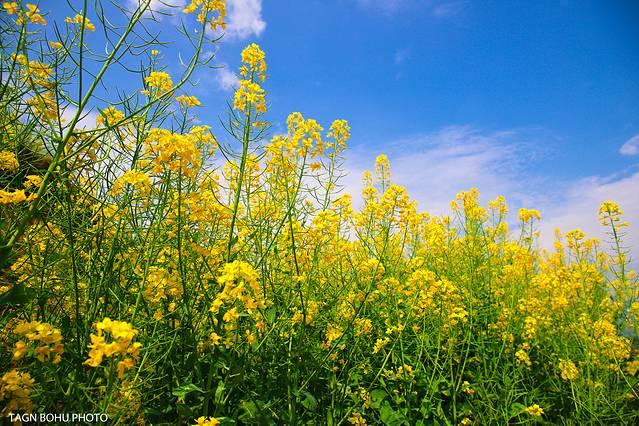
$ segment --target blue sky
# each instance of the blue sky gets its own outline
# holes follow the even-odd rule
[[[242,1],[238,3],[261,5],[259,19],[265,25],[245,38],[230,37],[220,49],[218,60],[236,67],[239,50],[248,42],[258,42],[266,50],[269,67],[268,87],[271,118],[277,128],[289,112],[298,110],[328,125],[333,118],[347,118],[351,124],[353,135],[347,165],[353,174],[345,183],[355,193],[360,172],[370,167],[375,155],[388,152],[398,182],[408,187],[424,209],[443,213],[456,192],[476,186],[488,197],[505,194],[515,209],[521,206],[538,207],[544,216],[543,237],[548,242],[555,226],[567,230],[578,227],[602,237],[596,218],[598,203],[610,197],[621,204],[632,227],[627,244],[637,247],[639,242],[639,82],[639,3],[630,1],[605,2],[576,0],[524,2],[514,1],[323,0]]]
[[[609,198],[621,204],[632,227],[628,244],[639,248],[639,25],[639,3],[635,1],[541,0],[535,1],[379,0],[229,0],[229,28],[215,55],[214,64],[227,66],[222,70],[203,70],[197,74],[201,86],[191,89],[205,104],[199,111],[200,119],[217,127],[217,118],[232,93],[240,51],[249,43],[259,43],[267,53],[268,77],[265,86],[270,107],[268,117],[277,133],[290,112],[299,111],[328,127],[333,119],[346,118],[353,129],[346,165],[351,174],[344,182],[348,191],[357,192],[360,173],[371,166],[377,154],[388,153],[397,183],[405,185],[425,210],[443,213],[456,192],[476,186],[487,198],[505,194],[514,210],[521,206],[540,208],[544,217],[541,236],[548,241],[555,226],[567,230],[578,227],[601,237],[596,219],[598,203]],[[176,71],[178,54],[185,46],[165,48],[161,60]],[[168,36],[178,18],[164,17],[161,22]],[[160,1],[154,0],[154,7],[162,9]],[[179,5],[184,0],[165,0]]]

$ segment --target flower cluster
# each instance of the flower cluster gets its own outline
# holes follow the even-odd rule
[[[7,151],[0,151],[0,170],[9,171],[16,171],[19,167],[19,163],[14,153]]]
[[[95,326],[98,334],[91,334],[91,339],[89,357],[84,363],[91,367],[97,367],[103,362],[104,358],[115,358],[119,359],[117,366],[118,377],[123,378],[127,370],[132,369],[135,365],[135,360],[139,355],[142,344],[138,342],[133,341],[138,332],[132,325],[126,322],[113,320],[107,317],[103,320],[96,323]]]
[[[544,414],[544,410],[537,404],[533,404],[532,406],[529,406],[525,408],[525,412],[531,416],[536,417],[540,417]]]
[[[170,91],[173,86],[172,78],[166,72],[156,71],[152,71],[144,80],[150,89],[152,89],[154,94],[162,94]]]
[[[26,340],[18,340],[15,345],[13,352],[13,360],[18,361],[22,359],[28,354],[32,353],[41,362],[50,361],[54,364],[61,362],[61,356],[64,352],[64,344],[62,344],[62,335],[59,329],[54,327],[49,324],[36,321],[27,323],[23,322],[17,325],[13,331],[15,335],[23,336]]]
[[[152,129],[149,134],[146,141],[147,145],[147,152],[152,158],[152,172],[156,174],[162,173],[164,167],[173,172],[180,172],[189,177],[194,177],[200,169],[202,165],[202,154],[196,144],[201,142],[198,132],[185,135],[173,133],[163,129]]]
[[[226,15],[226,4],[225,0],[192,0],[182,11],[187,14],[194,13],[199,9],[198,18],[198,22],[203,23],[208,21],[210,15],[210,29],[214,31],[219,28],[224,29],[227,27],[224,19]]]
[[[37,194],[31,194],[27,196],[24,190],[18,190],[20,189],[12,191],[0,190],[0,205],[18,204],[24,202],[31,202],[37,198]]]
[[[111,193],[114,195],[119,195],[123,190],[126,185],[131,185],[142,194],[148,194],[150,191],[152,183],[150,177],[145,173],[138,170],[129,170],[114,182],[111,188]]]
[[[257,44],[253,43],[244,49],[241,54],[241,59],[244,64],[240,68],[240,75],[245,78],[250,78],[255,72],[261,81],[265,80],[265,74],[266,69],[265,54],[263,50]]]
[[[255,81],[256,77],[263,82],[265,78],[264,72],[266,68],[264,57],[264,53],[257,44],[253,44],[242,50],[242,60],[244,64],[240,69],[240,74],[244,78],[238,81],[239,87],[235,92],[233,106],[235,109],[247,114],[254,108],[257,113],[266,113],[265,94],[263,88]]]
[[[84,32],[85,31],[95,31],[95,26],[94,24],[90,22],[89,18],[80,14],[76,14],[73,18],[69,17],[65,18],[65,22],[69,24],[82,25],[83,25]]]
[[[188,108],[189,107],[198,106],[202,105],[198,98],[194,96],[181,95],[176,98],[176,101],[181,105]]]
[[[221,286],[221,290],[214,299],[209,310],[211,314],[222,317],[223,327],[223,332],[225,336],[224,343],[227,347],[231,347],[239,341],[242,325],[239,320],[241,315],[250,318],[259,332],[262,327],[260,311],[266,307],[266,301],[263,296],[262,289],[258,282],[258,274],[248,263],[241,261],[236,261],[225,264],[220,274],[217,278],[217,282]],[[246,324],[245,333],[246,341],[250,344],[255,342],[254,328]],[[210,337],[214,345],[220,341],[220,336],[217,332],[213,332]]]
[[[100,115],[96,118],[96,124],[99,126],[113,126],[121,122],[125,117],[124,113],[112,106],[107,107],[107,108],[100,111]]]
[[[19,371],[14,369],[4,373],[0,380],[0,401],[3,401],[4,408],[0,412],[3,417],[18,411],[31,412],[33,408],[31,399],[31,395],[35,382],[29,373]]]
[[[12,15],[18,15],[16,22],[19,26],[28,21],[28,22],[36,24],[46,25],[46,21],[43,16],[39,13],[40,11],[37,5],[26,3],[26,11],[20,8],[17,2],[4,2],[3,6],[7,14]]]

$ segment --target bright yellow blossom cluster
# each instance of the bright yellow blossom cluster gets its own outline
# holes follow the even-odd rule
[[[194,177],[200,169],[202,164],[202,154],[196,145],[202,142],[201,136],[205,133],[198,131],[184,135],[173,133],[163,129],[152,129],[149,134],[146,140],[147,152],[152,158],[152,172],[158,174],[162,172],[164,167],[173,172],[180,172],[189,177]]]
[[[5,407],[0,411],[0,415],[7,416],[11,413],[22,411],[29,413],[33,408],[33,404],[31,400],[31,395],[35,382],[28,372],[23,372],[13,369],[3,374],[0,378],[0,400]]]
[[[27,196],[24,190],[18,190],[20,189],[12,191],[0,190],[0,205],[16,204],[24,202],[31,202],[37,198],[37,194],[31,194]]]
[[[215,30],[219,28],[224,29],[227,27],[224,19],[226,15],[226,0],[192,0],[182,11],[187,14],[194,13],[199,9],[198,18],[198,22],[203,23],[208,20],[212,12],[212,16],[210,19],[210,29]]]
[[[138,333],[132,325],[126,322],[113,320],[107,317],[103,320],[96,323],[95,326],[98,334],[91,334],[91,339],[89,357],[84,363],[91,367],[97,367],[103,362],[104,358],[119,358],[117,366],[118,377],[123,378],[126,371],[135,366],[135,360],[139,355],[142,344],[133,340]]]
[[[537,404],[533,404],[532,406],[529,406],[525,408],[525,412],[531,416],[536,417],[540,417],[544,414],[544,410]]]
[[[238,81],[239,87],[235,92],[233,105],[235,109],[248,115],[254,107],[257,113],[266,113],[266,107],[264,89],[255,81],[255,72],[259,80],[265,80],[264,72],[266,68],[264,57],[264,53],[257,44],[253,44],[242,50],[242,60],[244,64],[240,69],[240,73],[244,78]]]
[[[197,97],[193,96],[181,95],[176,98],[176,101],[181,105],[185,107],[201,106],[201,103]]]
[[[19,324],[14,328],[13,333],[24,337],[27,341],[21,340],[16,342],[13,352],[13,360],[18,361],[22,359],[28,354],[32,352],[40,362],[50,361],[54,364],[61,362],[61,356],[64,352],[64,344],[62,344],[62,335],[59,329],[54,327],[49,324],[36,321],[30,322],[23,322]]]
[[[4,10],[5,8],[6,13],[11,15],[16,14],[19,12],[19,6],[17,2],[4,2],[3,4]]]
[[[95,31],[95,26],[94,24],[90,22],[89,18],[84,16],[81,14],[76,14],[73,18],[69,17],[68,16],[65,20],[66,23],[71,24],[79,25],[83,24],[84,26],[83,27],[85,31]]]
[[[223,324],[224,344],[228,347],[237,344],[241,336],[242,328],[244,328],[244,337],[249,345],[256,341],[255,330],[262,332],[263,323],[260,312],[267,306],[263,294],[262,289],[258,282],[259,275],[247,262],[239,261],[225,264],[217,280],[221,289],[211,304],[209,312],[217,317],[221,316]],[[245,316],[252,319],[252,324],[244,324],[240,320],[240,315]],[[214,332],[211,336],[211,340],[216,344],[219,340],[218,333]]]
[[[626,227],[628,224],[624,222],[621,222],[621,216],[623,213],[620,207],[615,203],[609,200],[602,203],[599,209],[599,221],[605,226]]]
[[[152,185],[149,175],[139,170],[128,170],[112,184],[111,191],[112,195],[117,195],[121,194],[126,185],[131,185],[142,194],[145,195],[149,193]]]
[[[255,72],[261,81],[265,81],[266,64],[264,51],[257,44],[253,43],[245,48],[241,53],[241,59],[244,64],[240,69],[240,75],[245,78],[250,78]]]
[[[0,151],[0,170],[7,171],[11,172],[16,170],[19,168],[19,164],[18,160],[13,152],[5,151]]]
[[[110,106],[100,111],[100,115],[96,116],[96,124],[99,126],[112,126],[122,121],[125,117],[124,113],[120,111],[116,108],[112,106]]]
[[[156,304],[163,300],[168,301],[174,300],[182,294],[182,286],[175,273],[169,271],[163,268],[155,266],[150,266],[143,293],[145,298],[149,303]]]
[[[220,424],[220,421],[213,417],[207,417],[201,416],[195,420],[194,426],[216,426]]]
[[[262,113],[266,112],[266,107],[264,90],[263,90],[258,83],[252,82],[249,80],[239,80],[239,88],[235,91],[234,100],[234,108],[247,114],[251,108],[255,108],[257,112]]]
[[[579,371],[575,364],[570,360],[560,359],[559,366],[560,371],[562,380],[566,381],[569,380],[574,380],[579,376]]]
[[[171,78],[168,73],[160,71],[153,71],[145,78],[145,82],[150,88],[155,90],[154,94],[155,93],[162,94],[172,89],[173,83]]]
[[[40,11],[37,5],[27,3],[26,6],[27,11],[21,10],[17,2],[4,2],[3,6],[7,14],[12,15],[18,15],[16,22],[19,26],[28,21],[28,22],[37,24],[46,25],[46,21],[43,16],[39,13]]]
[[[26,175],[24,183],[23,181],[23,186],[26,190],[37,191],[41,185],[42,183],[42,179],[40,176],[36,175]]]
[[[534,219],[539,220],[541,220],[541,215],[539,211],[534,209],[532,209],[520,208],[519,212],[518,213],[518,218],[523,222],[528,222]]]

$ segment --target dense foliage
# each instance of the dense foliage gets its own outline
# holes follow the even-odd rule
[[[224,1],[195,0],[177,13],[192,50],[176,83],[162,65],[163,43],[146,0],[135,12],[93,1],[53,28],[37,5],[6,2],[1,16],[0,187],[0,409],[2,416],[22,412],[108,413],[113,424],[453,424],[636,424],[639,413],[638,289],[622,240],[625,227],[618,205],[606,201],[597,213],[610,238],[602,244],[577,230],[557,234],[554,252],[539,250],[537,240],[538,210],[521,209],[512,222],[503,196],[482,205],[476,189],[458,194],[447,217],[420,213],[404,188],[393,183],[387,157],[379,156],[373,172],[364,174],[363,206],[356,210],[340,185],[343,157],[350,131],[347,121],[335,120],[326,132],[319,123],[296,112],[288,116],[286,133],[273,136],[267,120],[265,53],[254,43],[243,51],[238,85],[218,131],[195,120],[199,99],[184,92],[194,70],[211,60],[201,51],[225,24]],[[134,72],[139,86],[131,91],[110,87],[111,70],[120,67]],[[99,36],[107,49],[90,49],[91,38]]]

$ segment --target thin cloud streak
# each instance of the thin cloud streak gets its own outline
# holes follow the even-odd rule
[[[588,236],[598,238],[603,242],[607,241],[606,230],[598,223],[598,208],[602,202],[609,199],[619,203],[630,226],[625,234],[625,245],[634,253],[639,253],[639,182],[639,172],[613,176],[592,176],[562,182],[554,181],[534,173],[534,163],[548,154],[535,151],[535,133],[519,129],[494,132],[482,132],[469,126],[450,126],[433,133],[411,137],[389,143],[385,148],[389,158],[394,182],[407,188],[409,193],[418,203],[420,210],[439,215],[450,213],[449,204],[459,192],[475,187],[479,189],[484,204],[499,195],[506,196],[510,210],[511,229],[515,229],[517,225],[516,212],[520,207],[537,208],[542,214],[539,243],[542,248],[552,249],[555,227],[564,232],[580,227]],[[342,183],[353,196],[355,206],[361,206],[361,176],[364,170],[373,170],[376,152],[357,147],[349,153],[346,165],[349,173]]]

